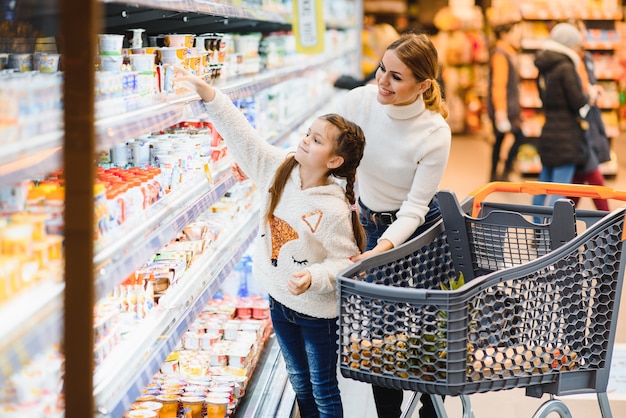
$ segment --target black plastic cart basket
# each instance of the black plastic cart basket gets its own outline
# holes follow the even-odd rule
[[[462,396],[465,416],[473,416],[467,395],[524,387],[528,396],[541,397],[545,392],[551,397],[534,416],[543,418],[553,411],[570,418],[568,408],[552,396],[596,392],[603,418],[612,417],[606,394],[624,271],[624,207],[608,212],[575,209],[571,200],[561,199],[552,207],[490,202],[485,199],[490,194],[505,193],[548,194],[626,200],[626,193],[604,187],[525,182],[521,183],[491,183],[471,193],[460,205],[452,192],[438,192],[443,218],[420,236],[390,251],[356,263],[338,275],[340,352],[340,371],[345,377],[386,387],[414,391],[407,413],[412,413],[419,394]],[[440,417],[446,417],[440,398],[433,396]],[[458,287],[461,276],[466,284]]]

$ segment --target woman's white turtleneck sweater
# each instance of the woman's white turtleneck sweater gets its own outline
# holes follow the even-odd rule
[[[367,85],[350,91],[335,111],[342,116],[359,125],[365,133],[366,145],[364,155],[358,169],[358,193],[363,204],[373,211],[382,212],[398,210],[397,219],[380,238],[389,240],[396,247],[406,241],[410,236],[424,221],[430,202],[437,190],[447,164],[451,143],[451,129],[441,114],[427,109],[421,95],[414,103],[405,106],[383,105],[377,101],[377,85]]]

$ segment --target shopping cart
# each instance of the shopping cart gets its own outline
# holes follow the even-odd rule
[[[356,263],[338,275],[340,352],[340,371],[345,377],[385,387],[414,391],[412,398],[402,416],[411,416],[421,393],[431,394],[440,418],[447,417],[440,395],[461,396],[464,417],[474,417],[468,395],[524,387],[527,396],[539,397],[549,393],[551,398],[534,413],[537,418],[556,412],[563,418],[571,417],[569,409],[553,395],[596,393],[603,418],[612,418],[606,390],[608,383],[623,276],[624,207],[610,212],[576,209],[569,199],[559,199],[553,208],[487,201],[487,195],[502,193],[548,194],[626,200],[626,193],[603,187],[534,182],[512,183],[495,182],[475,191],[460,203],[452,192],[440,191],[438,195],[443,217],[438,223],[416,238],[390,251]]]

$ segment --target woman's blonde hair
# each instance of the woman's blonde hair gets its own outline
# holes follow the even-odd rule
[[[408,33],[403,35],[397,40],[390,44],[387,50],[393,50],[401,61],[410,69],[415,78],[418,82],[430,80],[431,87],[425,91],[423,95],[426,108],[441,114],[445,119],[448,115],[448,110],[442,96],[441,87],[438,81],[438,77],[440,69],[437,49],[426,34]]]

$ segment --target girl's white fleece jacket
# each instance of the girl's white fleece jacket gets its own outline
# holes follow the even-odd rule
[[[268,191],[274,179],[275,172],[287,155],[287,151],[273,146],[263,140],[228,96],[216,89],[216,95],[213,101],[205,103],[209,118],[226,143],[230,152],[241,168],[255,183],[260,193],[262,217],[253,265],[253,274],[271,297],[291,309],[313,317],[330,319],[338,316],[338,296],[336,290],[336,275],[351,264],[350,257],[360,253],[355,241],[351,220],[351,210],[342,186],[330,177],[326,185],[302,190],[298,166],[293,170],[274,213],[273,222],[267,222],[266,215],[270,195]],[[292,274],[305,269],[311,273],[312,281],[310,288],[298,297],[287,290],[287,281],[292,278]]]

